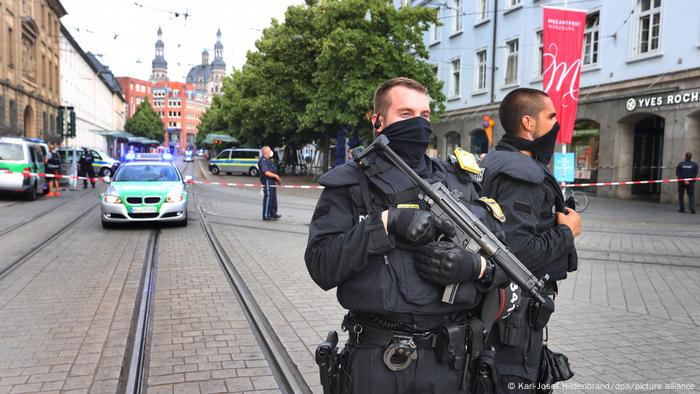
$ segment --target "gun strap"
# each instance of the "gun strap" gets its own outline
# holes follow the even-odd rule
[[[371,216],[374,213],[374,209],[371,203],[371,200],[369,188],[367,176],[363,170],[358,166],[358,181],[360,190],[360,194],[365,207],[366,213]]]

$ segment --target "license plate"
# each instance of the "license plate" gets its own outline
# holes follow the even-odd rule
[[[153,213],[157,212],[157,208],[155,207],[133,207],[131,212],[134,213]]]

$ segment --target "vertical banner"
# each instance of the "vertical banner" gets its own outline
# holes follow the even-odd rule
[[[582,47],[586,16],[586,11],[548,7],[543,7],[543,89],[552,99],[560,126],[557,142],[569,144],[572,138],[577,109],[582,57]]]

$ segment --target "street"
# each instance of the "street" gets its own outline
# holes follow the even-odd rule
[[[0,235],[0,393],[35,392],[117,392],[129,382],[130,359],[139,340],[134,338],[143,274],[153,233],[158,233],[153,261],[154,283],[142,370],[147,391],[155,393],[272,392],[321,391],[313,353],[330,329],[339,330],[344,312],[337,303],[334,291],[324,292],[310,280],[303,259],[310,217],[320,190],[279,189],[280,221],[261,222],[261,196],[258,188],[243,188],[200,183],[192,186],[195,197],[189,207],[189,227],[139,225],[106,230],[100,227],[96,193],[101,189],[65,191],[61,197],[28,202],[2,197],[0,213],[4,219]],[[700,220],[696,215],[678,214],[672,205],[592,198],[589,209],[583,213],[584,233],[576,239],[580,258],[579,270],[560,283],[557,310],[549,326],[549,346],[568,355],[576,377],[555,388],[557,392],[687,392],[699,389],[700,339],[697,334],[700,317]],[[222,267],[229,262],[237,272],[285,354],[272,354],[275,348],[265,344],[259,322],[251,319],[248,305]],[[194,175],[196,181],[255,183],[257,178],[210,175],[199,161],[179,164],[184,174]],[[281,355],[298,372],[301,382],[290,381],[278,366]],[[215,234],[223,259],[208,240],[207,227]]]

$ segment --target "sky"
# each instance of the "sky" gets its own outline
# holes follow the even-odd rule
[[[209,61],[213,61],[217,27],[221,29],[227,73],[234,67],[240,68],[245,62],[246,51],[255,49],[254,44],[274,17],[281,22],[288,5],[303,4],[303,0],[135,0],[60,0],[68,14],[60,20],[84,51],[96,54],[102,63],[109,67],[116,76],[129,76],[146,80],[150,77],[152,61],[155,55],[155,44],[159,25],[162,29],[169,80],[184,81],[190,68],[201,63],[201,53],[205,48],[209,50]]]

